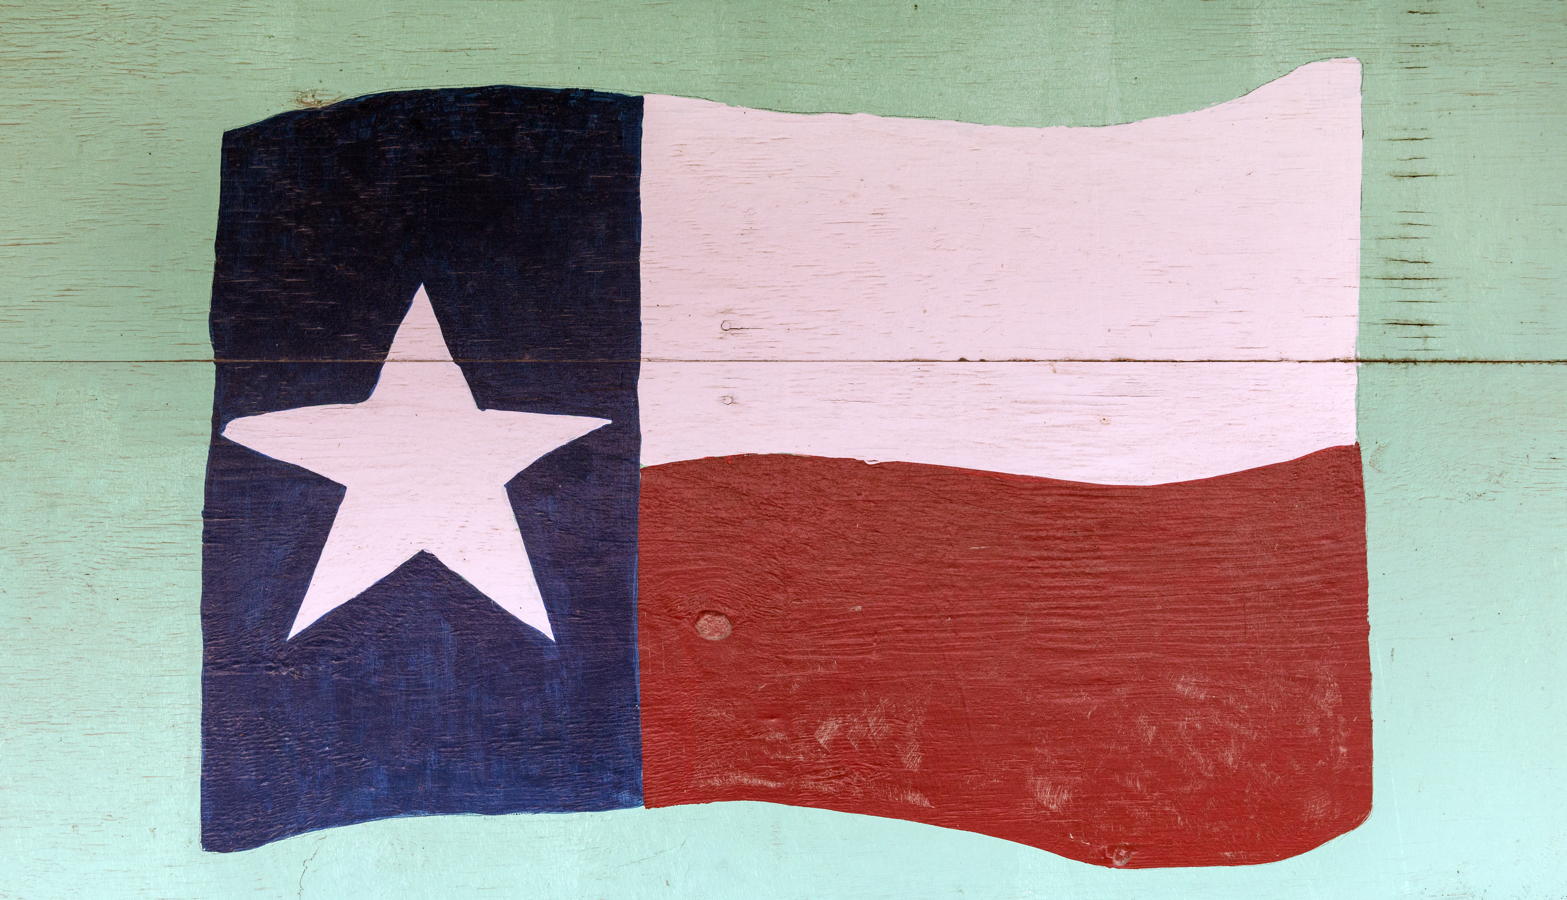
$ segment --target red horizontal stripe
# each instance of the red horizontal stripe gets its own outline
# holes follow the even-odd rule
[[[695,460],[645,469],[642,482],[639,607],[645,795],[649,807],[723,800],[759,800],[902,818],[1002,837],[1094,864],[1139,867],[1259,863],[1298,854],[1358,825],[1370,809],[1371,765],[1363,496],[1358,447],[1337,447],[1281,464],[1194,482],[1140,487],[1094,485],[922,465],[784,456],[740,456]]]

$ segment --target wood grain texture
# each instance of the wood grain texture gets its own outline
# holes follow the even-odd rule
[[[787,453],[877,461],[898,460],[1108,484],[1154,484],[1207,477],[1291,459],[1331,446],[1354,442],[1356,373],[1354,364],[1202,363],[1091,363],[649,362],[642,365],[638,386],[645,465],[742,453]]]
[[[210,355],[199,298],[207,288],[220,132],[303,104],[403,88],[501,83],[576,87],[697,97],[750,108],[923,117],[1000,125],[1101,125],[1189,111],[1237,97],[1310,61],[1351,56],[1363,60],[1366,142],[1360,356],[1401,359],[1561,359],[1567,312],[1546,298],[1567,269],[1555,246],[1567,220],[1567,161],[1556,151],[1564,86],[1554,59],[1567,31],[1567,14],[1547,0],[1509,4],[1456,0],[1411,4],[1356,0],[948,5],[881,0],[835,9],[694,0],[675,13],[656,2],[544,6],[476,0],[440,9],[339,0],[288,11],[250,2],[217,7],[180,0],[152,0],[118,13],[31,0],[7,7],[6,91],[0,98],[0,170],[10,202],[0,254],[10,287],[0,300],[0,320],[21,325],[0,332],[0,359],[201,359]]]
[[[211,314],[216,370],[203,537],[202,847],[238,851],[315,829],[406,814],[599,811],[641,804],[635,654],[636,495],[639,477],[637,249],[640,98],[583,91],[485,88],[397,93],[287,114],[225,134]]]
[[[1567,883],[1562,760],[1550,737],[1567,728],[1561,550],[1567,526],[1566,366],[1494,362],[1566,359],[1567,155],[1562,154],[1567,16],[1556,0],[1204,0],[1002,3],[757,3],[744,0],[412,3],[333,0],[305,5],[147,0],[127,7],[21,0],[0,12],[0,416],[0,614],[8,639],[0,664],[6,765],[0,768],[0,894],[27,898],[106,897],[804,897],[1359,898],[1538,898]],[[1378,806],[1362,827],[1293,861],[1224,870],[1107,871],[986,837],[876,818],[749,803],[575,816],[448,817],[383,821],[224,856],[199,852],[197,834],[199,512],[213,380],[207,321],[220,132],[291,108],[391,89],[490,84],[557,85],[696,97],[748,108],[926,117],[998,125],[1102,125],[1198,109],[1242,94],[1310,61],[1348,55],[1364,61],[1365,140],[1360,357],[1381,361],[1360,367],[1358,431],[1366,456]]]
[[[1340,59],[1313,63],[1209,109],[1100,128],[1014,128],[867,116],[789,115],[658,96],[645,98],[642,253],[644,354],[651,359],[821,360],[1346,359],[1354,357],[1358,300],[1361,143],[1359,61]]]
[[[1107,867],[1234,865],[1278,860],[1303,852],[1358,825],[1371,809],[1371,734],[1363,503],[1359,450],[1341,446],[1286,463],[1184,484],[1137,488],[1087,485],[930,466],[758,455],[675,463],[644,471],[638,605],[645,795],[649,807],[720,800],[764,800],[902,818],[993,835]]]
[[[1034,639],[998,647],[1023,695],[974,684],[1002,733],[981,739],[962,710],[946,756],[1005,743],[990,781],[934,776],[941,825],[1017,819],[980,830],[1116,867],[1263,863],[1299,854],[1364,818],[1369,777],[1362,501],[1356,453],[1321,449],[1353,442],[1354,363],[1202,362],[1196,352],[1349,355],[1353,337],[1359,170],[1358,62],[1315,63],[1215,109],[1106,129],[1019,129],[854,117],[767,116],[673,102],[603,92],[502,87],[393,92],[281,115],[226,134],[211,318],[219,375],[204,521],[202,845],[242,851],[311,830],[406,814],[604,811],[642,802],[634,672],[638,354],[648,339],[699,359],[718,348],[699,324],[706,303],[763,304],[794,315],[797,297],[840,310],[786,323],[766,349],[816,360],[844,354],[844,328],[877,336],[873,321],[914,324],[900,337],[948,354],[971,344],[932,344],[941,331],[985,347],[1071,346],[1132,357],[1057,374],[1051,364],[716,362],[718,377],[749,369],[723,396],[747,418],[716,421],[689,379],[657,383],[661,431],[692,457],[783,449],[842,470],[841,455],[962,465],[975,479],[897,464],[878,470],[876,487],[841,479],[841,500],[810,477],[750,476],[807,500],[814,513],[783,522],[759,513],[777,502],[725,483],[700,508],[740,500],[741,518],[808,549],[800,524],[871,506],[890,521],[923,520],[931,526],[829,568],[823,591],[904,614],[919,673],[966,673],[920,599],[951,594],[949,581],[923,569],[941,543],[1014,537],[1000,561],[976,555],[966,582],[991,585],[992,617],[1029,617],[1019,590],[1067,594]],[[1089,855],[1036,831],[1033,781],[1076,778],[1084,763],[1032,754],[1053,713],[1055,747],[1130,759],[1119,792],[1079,788],[1067,834],[1096,835]],[[1217,671],[1173,637],[1166,662],[1141,670],[1119,662],[1128,603],[1169,590],[1175,611],[1243,668]],[[1202,685],[1225,702],[1196,712],[1159,694],[1084,731],[1047,696],[1076,696],[1088,670],[1116,696],[1150,678]],[[1312,653],[1334,671],[1312,675],[1310,702],[1293,686],[1298,655],[1233,628],[1237,596],[1271,615],[1304,604]],[[1241,776],[1226,779],[1117,723],[1143,719],[1174,730],[1206,722],[1248,746],[1218,751]],[[729,519],[708,530],[739,571],[816,572],[820,553],[747,555],[748,532]],[[776,727],[747,682],[787,653],[774,647],[755,676],[726,679],[743,701],[728,714],[739,730]],[[859,684],[825,688],[797,725],[840,707],[904,700]],[[735,233],[731,254],[668,233],[727,234],[731,203],[770,224]],[[754,602],[811,617],[811,604],[753,579]],[[647,690],[645,716],[660,721],[699,694]],[[1006,492],[976,468],[1155,489],[1019,480]],[[1078,670],[1051,667],[1061,634],[1087,628],[1104,639],[1067,649]],[[1262,465],[1277,476],[1256,490],[1242,477],[1191,482]],[[1278,549],[1293,522],[1303,533],[1304,563]],[[910,667],[891,650],[842,665]],[[1331,514],[1298,523],[1305,490]],[[844,763],[880,778],[886,763],[874,754]],[[654,493],[644,532],[670,528]],[[364,396],[364,360],[377,360],[374,391]],[[1254,808],[1240,798],[1266,790],[1277,802]],[[1156,621],[1143,657],[1172,629]],[[640,296],[652,290],[655,314],[638,317]],[[1142,365],[1139,351],[1185,360]]]

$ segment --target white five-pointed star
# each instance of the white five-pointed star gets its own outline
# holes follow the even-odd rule
[[[419,551],[429,552],[512,615],[553,639],[553,630],[504,484],[552,450],[610,423],[602,418],[479,409],[459,367],[453,361],[422,284],[396,334],[371,396],[362,403],[312,406],[235,419],[222,432],[227,438],[266,455],[310,470],[347,487],[288,638],[381,580]]]

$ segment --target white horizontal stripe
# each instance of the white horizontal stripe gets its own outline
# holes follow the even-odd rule
[[[1203,478],[1296,458],[1319,449],[1355,442],[1356,369],[1353,363],[925,363],[651,362],[642,365],[640,384],[643,465],[744,453],[786,453],[883,461],[897,460],[1108,484],[1152,484]]]

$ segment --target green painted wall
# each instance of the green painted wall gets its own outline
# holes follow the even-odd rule
[[[1567,707],[1567,363],[1567,63],[1567,5],[1553,0],[1370,0],[1366,2],[810,0],[482,0],[448,3],[13,3],[0,13],[0,618],[0,897],[583,897],[1546,898],[1567,896]],[[235,856],[196,849],[200,510],[212,383],[206,327],[220,132],[311,100],[400,88],[507,83],[692,95],[772,109],[858,111],[1014,124],[1101,124],[1196,108],[1236,96],[1309,60],[1346,55],[1365,62],[1366,161],[1361,353],[1363,366],[1360,408],[1370,514],[1377,793],[1370,822],[1315,852],[1281,863],[1235,869],[1122,871],[1094,868],[993,839],[893,821],[749,804],[579,815],[402,819],[315,833]]]

